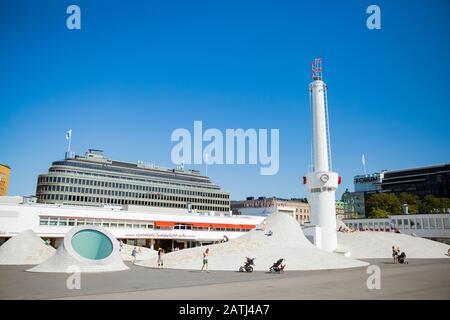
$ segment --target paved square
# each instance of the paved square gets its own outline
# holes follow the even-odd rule
[[[121,272],[96,274],[81,274],[81,290],[67,290],[66,285],[67,274],[42,274],[25,272],[26,266],[0,266],[0,299],[153,299],[206,299],[361,299],[450,299],[450,259],[428,260],[410,260],[410,265],[394,265],[390,259],[366,261],[381,267],[381,290],[367,290],[366,282],[369,275],[366,268],[301,272],[299,271],[286,272],[280,275],[257,272],[250,274],[234,272],[220,272],[202,273],[198,271],[170,270],[161,270],[132,266],[130,270]]]

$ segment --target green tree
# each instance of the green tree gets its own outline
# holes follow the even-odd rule
[[[442,199],[441,208],[445,211],[443,212],[448,212],[448,211],[450,208],[450,198],[440,198]]]
[[[375,215],[384,215],[387,213],[388,215],[397,214],[402,212],[402,204],[398,198],[395,194],[387,193],[377,193],[370,196],[367,200],[367,207],[369,214],[369,218],[375,218],[374,214]]]
[[[431,195],[428,195],[424,197],[422,201],[419,209],[421,213],[427,214],[432,213],[438,208],[439,208],[441,204],[440,203],[439,198],[437,198]]]
[[[373,209],[370,214],[370,218],[388,218],[390,214],[386,211],[382,209]]]
[[[408,204],[408,212],[411,214],[418,214],[421,203],[421,202],[418,196],[409,194],[404,192],[399,195],[398,198],[401,204]]]

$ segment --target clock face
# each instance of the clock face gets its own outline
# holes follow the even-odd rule
[[[325,183],[329,180],[329,176],[327,174],[323,174],[320,178],[321,181]]]

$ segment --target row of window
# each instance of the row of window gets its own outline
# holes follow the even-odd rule
[[[37,196],[38,202],[43,203],[41,202],[57,201],[69,204],[75,203],[98,204],[96,205],[105,204],[130,205],[135,205],[157,207],[180,208],[186,208],[186,202],[179,203],[173,202],[166,202],[137,200],[123,199],[107,198],[88,196],[84,196],[68,194],[38,194]],[[195,210],[208,211],[220,211],[225,212],[229,211],[228,206],[224,207],[203,205],[201,204],[199,205],[193,204],[191,208]]]
[[[169,201],[173,201],[199,203],[207,204],[224,205],[229,205],[229,201],[225,200],[217,200],[206,198],[193,198],[172,196],[160,194],[139,193],[126,191],[109,190],[103,189],[98,189],[79,187],[74,187],[54,185],[51,186],[47,185],[39,186],[37,192],[38,196],[45,192],[61,192],[74,193],[95,195],[112,196],[126,198],[143,199],[147,199]],[[51,200],[51,197],[46,199]],[[44,198],[45,200],[45,193]]]
[[[203,182],[207,182],[206,179],[200,176],[186,175],[175,175],[173,174],[169,176],[168,172],[162,173],[156,172],[152,172],[141,170],[137,170],[133,168],[121,168],[113,165],[105,164],[82,163],[74,161],[55,161],[51,166],[56,166],[61,165],[65,167],[67,166],[99,171],[116,172],[120,174],[129,174],[139,176],[143,176],[151,178],[172,179],[178,181],[182,181]]]
[[[42,226],[79,226],[90,225],[106,227],[111,228],[122,228],[145,229],[153,229],[154,227],[153,222],[138,221],[116,220],[89,219],[81,218],[52,217],[40,217],[40,222],[38,223]]]
[[[429,218],[421,218],[399,219],[391,219],[391,224],[395,226],[400,229],[450,229],[450,222],[448,218],[435,218],[431,217]]]
[[[391,219],[390,223],[389,221],[381,222],[350,222],[346,224],[350,227],[363,228],[365,227],[377,229],[379,228],[388,229],[392,228],[397,229],[450,229],[450,222],[448,218],[412,218],[408,219]]]
[[[185,195],[199,196],[203,197],[216,198],[229,199],[229,195],[224,193],[214,193],[197,191],[181,189],[165,188],[152,186],[147,186],[114,182],[103,181],[84,179],[64,177],[48,176],[40,176],[38,181],[38,191],[42,191],[39,187],[49,187],[41,184],[46,183],[64,183],[72,185],[79,185],[99,187],[120,189],[125,190],[132,190],[152,192]],[[102,189],[96,189],[99,190],[104,190]]]
[[[64,227],[69,226],[69,227],[90,225],[108,228],[117,228],[140,229],[170,230],[181,230],[204,231],[217,231],[240,232],[245,232],[249,231],[248,229],[232,228],[203,227],[199,227],[182,224],[178,224],[172,227],[161,227],[155,226],[153,222],[129,220],[116,220],[100,219],[78,218],[56,217],[41,216],[39,222],[39,226],[59,226]]]
[[[165,177],[157,180],[153,180],[149,178],[142,179],[134,177],[130,177],[119,175],[104,174],[85,171],[63,170],[51,167],[48,172],[54,172],[59,173],[79,175],[100,177],[104,178],[113,179],[129,180],[131,181],[148,183],[163,184],[179,186],[184,187],[193,187],[199,185],[203,188],[212,189],[219,189],[219,187],[208,181],[201,181],[197,179],[181,179],[183,180],[187,180],[186,183],[181,183],[170,181],[171,177]]]

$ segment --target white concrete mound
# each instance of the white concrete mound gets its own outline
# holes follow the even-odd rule
[[[447,253],[449,245],[434,241],[418,237],[407,235],[388,232],[358,231],[351,233],[344,233],[338,232],[338,241],[339,245],[344,245],[349,247],[352,258],[358,259],[392,258],[392,246],[400,247],[400,250],[406,254],[407,258],[418,259],[448,258]]]
[[[137,250],[136,261],[141,261],[157,257],[158,253],[156,250],[154,250],[144,247],[135,246],[124,244],[123,243],[120,252],[123,260],[126,261],[132,261],[132,255],[131,255],[134,248],[136,247]]]
[[[350,229],[343,221],[336,219],[336,230],[338,231],[339,229],[347,231],[350,231]]]
[[[237,271],[244,263],[246,256],[256,258],[254,270],[263,271],[268,271],[272,264],[280,258],[285,258],[286,270],[311,270],[348,268],[365,266],[369,263],[347,258],[338,254],[325,252],[316,248],[306,239],[298,222],[293,218],[283,213],[274,213],[268,217],[265,231],[253,230],[238,238],[225,243],[207,246],[210,250],[209,261],[209,270],[222,270]],[[202,264],[202,254],[206,246],[182,250],[164,255],[164,268],[200,270]],[[138,265],[148,267],[157,267],[157,257],[145,261],[136,263]],[[267,234],[272,230],[272,236]]]
[[[46,245],[44,241],[31,230],[26,230],[11,238],[0,247],[0,265],[36,265],[41,263],[47,259],[55,253],[55,249],[51,245]]]
[[[80,226],[71,229],[64,238],[64,240],[58,248],[53,256],[41,264],[26,271],[35,272],[60,273],[92,273],[105,272],[120,271],[129,269],[123,262],[119,249],[119,244],[116,238],[106,230],[97,226]],[[80,249],[74,248],[73,244],[73,240],[79,233],[85,231],[98,232],[105,242],[110,244],[106,254],[100,258],[88,258],[82,255]],[[84,241],[85,247],[92,249],[92,247],[94,252],[98,251],[102,251],[101,245],[102,241],[91,241],[88,236],[88,240]],[[107,240],[104,236],[108,238]]]

